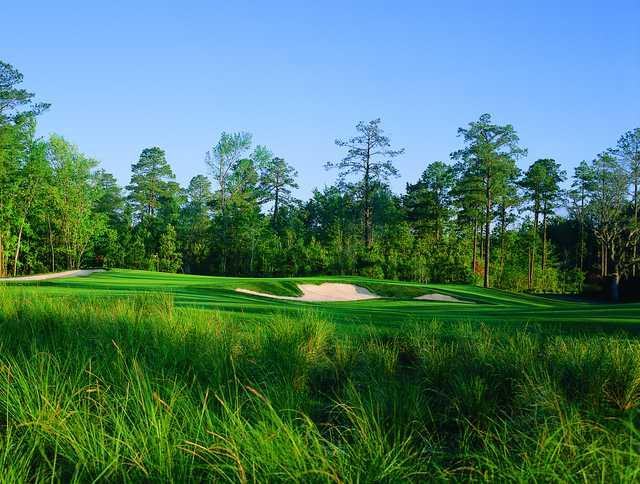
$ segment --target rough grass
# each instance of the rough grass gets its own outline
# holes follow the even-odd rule
[[[387,482],[437,480],[575,482],[630,482],[640,478],[638,411],[640,403],[640,341],[630,334],[555,333],[545,326],[495,327],[471,323],[414,322],[395,335],[362,332],[357,336],[346,336],[315,311],[271,315],[254,324],[241,315],[175,307],[173,294],[135,294],[118,298],[34,295],[34,290],[0,290],[0,470],[5,481],[74,481]]]

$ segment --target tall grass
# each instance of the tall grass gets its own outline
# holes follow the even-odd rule
[[[308,311],[295,317],[273,316],[259,324],[206,311],[175,309],[171,297],[153,294],[115,300],[41,297],[31,290],[0,289],[0,476],[7,481],[203,481],[394,482],[431,480],[620,482],[640,479],[640,433],[638,429],[640,397],[640,341],[629,335],[558,333],[544,328],[490,327],[472,324],[412,323],[398,336],[364,332],[360,337],[343,337],[338,328]]]

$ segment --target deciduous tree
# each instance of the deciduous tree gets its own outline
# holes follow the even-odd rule
[[[627,173],[630,185],[631,185],[633,213],[631,222],[634,226],[638,226],[639,221],[640,199],[639,189],[640,181],[640,127],[627,132],[619,138],[615,151]],[[638,261],[638,245],[636,242],[632,249],[632,275],[635,277],[637,273]]]

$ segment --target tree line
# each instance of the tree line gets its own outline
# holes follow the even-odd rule
[[[620,281],[632,281],[639,276],[638,184],[640,179],[640,128],[623,133],[614,146],[579,164],[569,178],[558,161],[550,158],[535,160],[522,172],[517,163],[528,155],[513,126],[496,124],[488,113],[458,129],[460,144],[447,161],[429,162],[421,176],[401,194],[391,192],[389,180],[399,175],[394,160],[403,153],[384,133],[380,119],[357,123],[354,136],[335,140],[344,157],[324,166],[338,175],[335,184],[316,189],[307,201],[295,199],[297,172],[291,164],[261,144],[254,144],[251,133],[223,133],[204,156],[207,172],[193,177],[186,187],[180,187],[161,147],[146,147],[132,165],[130,183],[123,189],[114,177],[62,136],[36,137],[36,118],[50,106],[36,101],[34,94],[22,88],[22,75],[11,65],[0,61],[0,277],[94,266],[115,267],[200,274],[286,276],[316,274],[342,274],[430,282],[469,282],[521,291],[580,292],[586,287],[610,288],[615,299]]]

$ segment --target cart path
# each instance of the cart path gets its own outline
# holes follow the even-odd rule
[[[3,278],[0,278],[0,281],[4,281],[9,282],[14,281],[18,282],[23,281],[37,281],[55,279],[59,278],[78,277],[85,277],[97,272],[104,272],[104,269],[87,269],[85,270],[74,270],[55,273],[31,275],[27,276]]]

